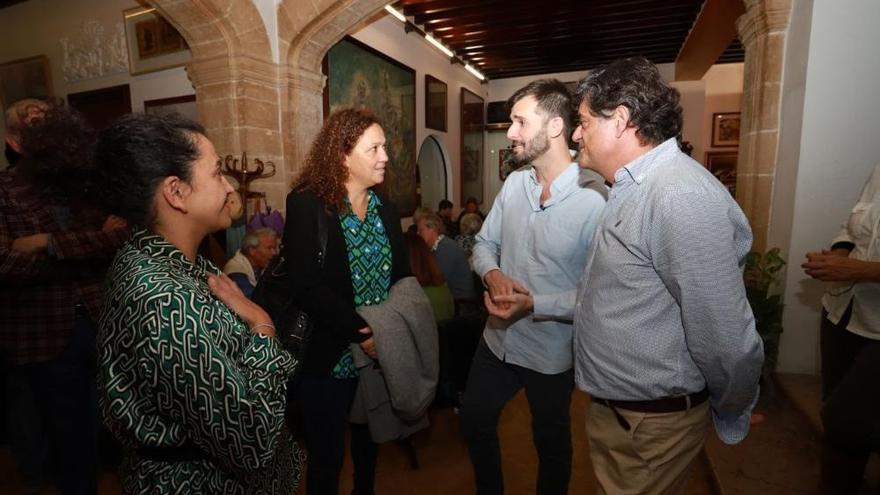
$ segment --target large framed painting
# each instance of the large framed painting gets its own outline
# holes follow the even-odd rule
[[[161,70],[186,64],[191,58],[191,54],[188,44],[179,32],[153,8],[143,6],[125,10],[123,14],[129,61],[130,74],[134,75]]]
[[[483,202],[483,162],[485,111],[483,98],[462,86],[460,107],[461,129],[461,204],[465,204],[468,198],[475,198],[479,204]]]
[[[346,37],[330,49],[324,61],[324,69],[328,79],[324,96],[324,110],[325,116],[341,108],[350,107],[368,109],[377,116],[384,130],[389,161],[382,190],[394,202],[402,216],[411,216],[417,206],[415,107],[415,74],[414,70],[350,37]]]
[[[425,74],[425,127],[436,130],[446,132],[447,130],[447,84],[440,80],[430,75]]]

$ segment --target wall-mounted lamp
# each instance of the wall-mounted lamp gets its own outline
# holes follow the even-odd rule
[[[396,18],[402,22],[406,23],[407,21],[404,15],[399,11],[393,7],[389,4],[388,4],[383,8],[389,13]]]
[[[465,64],[465,69],[476,77],[482,81],[485,80],[485,76],[482,74],[476,69],[469,64]]]
[[[442,44],[432,36],[428,34],[425,34],[425,39],[433,45],[438,49],[449,57],[454,57],[454,53]]]
[[[415,32],[422,36],[431,44],[445,55],[449,57],[452,64],[458,63],[463,65],[469,72],[480,80],[485,82],[485,76],[468,64],[463,60],[455,55],[455,53],[421,28],[407,19],[404,14],[387,3],[384,8],[391,15],[404,23],[404,28],[406,33]]]

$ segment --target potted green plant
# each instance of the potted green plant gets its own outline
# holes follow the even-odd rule
[[[764,253],[752,252],[747,256],[744,277],[747,298],[751,306],[754,315],[757,330],[763,340],[765,359],[762,372],[765,387],[772,387],[772,379],[770,375],[775,369],[778,357],[779,343],[783,329],[782,322],[784,305],[781,293],[773,291],[780,281],[780,273],[786,263],[780,254],[780,248],[773,248]]]

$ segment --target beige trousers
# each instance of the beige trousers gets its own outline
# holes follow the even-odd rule
[[[708,434],[711,420],[708,401],[687,411],[668,413],[643,413],[618,409],[619,413],[629,422],[631,428],[628,432],[621,426],[610,408],[599,404],[590,404],[586,414],[586,427],[592,463],[599,485],[598,494],[603,495],[642,495],[655,494],[662,495],[685,494],[691,463],[702,447]]]

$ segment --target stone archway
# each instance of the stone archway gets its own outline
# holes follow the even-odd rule
[[[160,13],[179,30],[190,46],[194,58],[187,66],[187,73],[195,88],[200,118],[220,155],[247,152],[249,156],[276,163],[279,170],[275,177],[254,184],[256,189],[266,191],[273,205],[283,207],[282,199],[286,193],[286,178],[283,161],[281,125],[278,108],[279,102],[278,66],[273,62],[269,37],[263,20],[253,2],[249,0],[195,0],[184,2],[172,0],[150,0]]]
[[[388,0],[314,0],[314,9],[304,9],[300,0],[283,0],[278,8],[278,31],[282,70],[281,105],[285,139],[283,153],[289,174],[295,174],[303,162],[311,141],[323,122],[323,91],[325,80],[321,67],[323,58],[329,49],[345,35],[375,18]]]
[[[737,177],[737,198],[750,221],[754,235],[753,250],[763,251],[766,247],[769,229],[778,151],[782,72],[786,38],[791,14],[791,0],[743,0],[747,10],[737,21],[737,29],[745,50],[743,89],[742,116]]]

